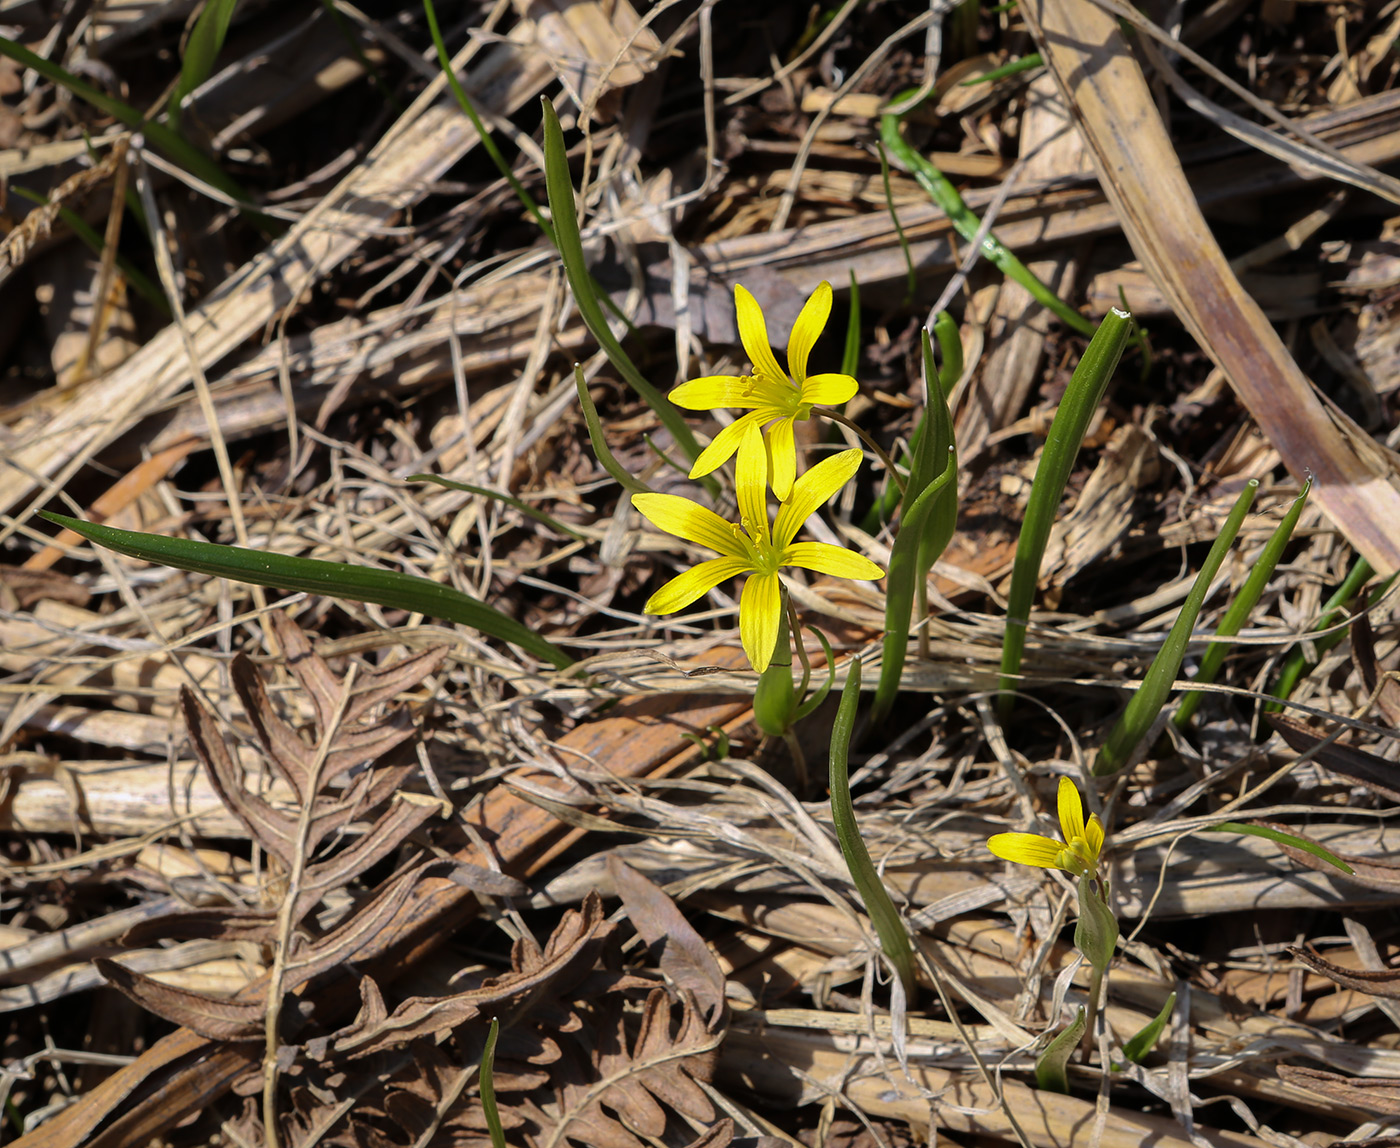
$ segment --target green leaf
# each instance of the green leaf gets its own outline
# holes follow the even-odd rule
[[[1139,743],[1152,726],[1166,701],[1183,661],[1198,617],[1206,596],[1250,508],[1259,482],[1252,479],[1236,501],[1193,584],[1166,639],[1161,646],[1142,681],[1098,753],[1093,770],[1095,776],[1104,776],[1117,771],[1127,764]]]
[[[479,1068],[479,1089],[481,1105],[493,1148],[508,1148],[494,1093],[494,1058],[499,1032],[498,1020],[492,1017]]]
[[[570,668],[574,659],[528,627],[457,589],[414,575],[316,559],[292,557],[271,552],[123,530],[45,511],[40,516],[93,542],[127,556],[180,569],[268,587],[320,594],[411,611],[466,625],[488,635],[513,644],[560,669]]]
[[[961,82],[959,86],[969,87],[996,81],[1043,67],[1043,57],[1038,53],[1033,53],[1024,57],[1011,61],[986,73]]]
[[[125,124],[134,131],[142,132],[150,143],[197,178],[221,191],[230,199],[242,205],[252,202],[245,190],[227,175],[217,163],[165,124],[147,118],[136,108],[104,93],[14,41],[0,36],[0,53],[62,86],[87,103]],[[248,218],[267,231],[278,234],[285,230],[282,224],[249,208],[244,208]]]
[[[661,395],[639,371],[613,334],[605,318],[584,254],[562,129],[549,98],[542,97],[546,185],[557,247],[580,315],[616,370],[657,415],[692,463],[699,457],[700,448],[677,408]]]
[[[954,186],[933,163],[910,145],[903,137],[901,124],[911,108],[900,114],[886,114],[881,117],[881,141],[891,154],[915,179],[950,221],[966,242],[974,243],[981,229],[981,221],[967,206]],[[981,253],[1007,277],[1023,286],[1036,301],[1051,311],[1071,328],[1085,335],[1094,334],[1093,324],[1061,300],[992,233],[988,232],[981,240]],[[910,89],[895,97],[891,102],[897,104],[915,94],[918,89]]]
[[[1173,990],[1169,995],[1161,1010],[1153,1019],[1123,1045],[1123,1052],[1132,1063],[1141,1063],[1156,1044],[1175,1006],[1177,995]]]
[[[858,655],[849,661],[847,682],[843,690],[831,737],[829,765],[829,781],[832,818],[839,845],[857,892],[870,918],[885,954],[895,969],[911,1001],[916,987],[913,952],[905,923],[900,916],[869,855],[858,826],[850,793],[848,765],[850,744],[859,702],[862,663]]]
[[[1211,826],[1205,827],[1208,832],[1226,832],[1254,836],[1266,839],[1304,851],[1317,857],[1349,875],[1354,873],[1353,868],[1330,851],[1314,841],[1266,826],[1254,824],[1230,822],[1224,822]]]
[[[183,99],[210,77],[239,0],[206,0],[205,6],[198,16],[186,42],[180,77],[171,93],[167,106],[167,114],[172,125],[180,125]]]
[[[1100,403],[1121,356],[1132,327],[1130,315],[1115,309],[1106,316],[1086,349],[1061,400],[1037,466],[1015,554],[1011,584],[1007,598],[1007,619],[1002,653],[999,707],[1004,719],[1011,709],[1015,698],[1010,692],[1020,668],[1031,606],[1039,577],[1040,567],[1068,477],[1091,420]]]
[[[1036,1061],[1036,1085],[1043,1090],[1066,1094],[1070,1092],[1067,1074],[1067,1064],[1083,1036],[1087,1022],[1086,1009],[1080,1005],[1075,1021],[1053,1039]]]
[[[1097,880],[1087,877],[1080,877],[1077,889],[1079,912],[1075,932],[1075,944],[1091,966],[1102,975],[1108,968],[1113,958],[1119,934],[1119,925],[1105,898],[1104,886]]]
[[[587,536],[531,505],[507,494],[476,485],[427,474],[409,475],[407,481],[426,482],[486,498],[508,505],[530,518],[543,524],[551,529],[580,541],[588,541]]]
[[[617,460],[607,443],[596,407],[591,398],[581,366],[575,363],[574,372],[578,396],[593,450],[600,463],[610,476],[633,494],[650,492],[650,488],[632,475]]]
[[[841,367],[841,373],[853,376],[858,367],[861,347],[861,312],[859,283],[852,269],[849,273],[849,303],[848,320]]]
[[[1216,631],[1216,639],[1235,636],[1248,619],[1270,580],[1305,506],[1312,482],[1310,477],[1305,483],[1299,495],[1269,539],[1234,600],[1227,610]],[[1232,643],[1217,640],[1208,647],[1201,659],[1195,680],[1202,683],[1213,683]],[[1202,697],[1201,690],[1192,690],[1183,697],[1173,720],[1177,727],[1183,729],[1188,725]]]

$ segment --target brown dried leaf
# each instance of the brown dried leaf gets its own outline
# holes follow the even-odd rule
[[[121,944],[125,947],[144,947],[160,940],[221,940],[266,943],[275,933],[275,915],[269,910],[222,908],[202,908],[177,911],[138,924],[121,935]]]
[[[680,911],[671,897],[647,877],[633,869],[614,854],[607,857],[608,872],[623,903],[630,921],[648,945],[662,944],[659,960],[661,971],[678,989],[691,992],[711,1025],[720,1017],[725,1005],[725,977],[713,952]]]
[[[329,1051],[340,1056],[361,1057],[402,1045],[423,1036],[435,1036],[456,1028],[479,1016],[485,1010],[507,1018],[547,990],[564,991],[572,988],[594,964],[613,927],[605,920],[601,900],[595,892],[587,897],[581,909],[567,912],[544,949],[525,950],[519,967],[511,972],[484,982],[480,987],[445,997],[415,997],[404,1001],[389,1015],[376,986],[367,978],[361,982],[362,1007],[354,1022],[330,1038]]]
[[[638,1136],[657,1137],[666,1127],[665,1105],[695,1120],[707,1123],[715,1119],[713,1104],[695,1081],[711,1079],[716,1051],[722,1035],[707,1028],[688,993],[680,1001],[681,1014],[676,1033],[672,1035],[672,1002],[664,989],[655,989],[645,1001],[639,1032],[630,1050],[621,1007],[611,1008],[609,1023],[599,1025],[590,1079],[568,1082],[559,1092],[555,1119],[538,1110],[534,1117],[546,1127],[539,1143],[546,1148],[573,1142],[592,1148],[640,1148]]]
[[[1279,1077],[1286,1082],[1326,1097],[1339,1103],[1387,1115],[1400,1115],[1400,1078],[1355,1078],[1314,1069],[1281,1064],[1276,1067]]]
[[[1357,990],[1372,996],[1390,999],[1400,999],[1400,970],[1394,969],[1372,970],[1361,970],[1341,967],[1301,947],[1290,946],[1287,950],[1294,958],[1314,971],[1347,988]]]
[[[1271,714],[1268,719],[1290,748],[1301,754],[1312,752],[1312,759],[1334,774],[1360,784],[1393,801],[1400,801],[1400,768],[1394,763],[1362,750],[1335,742],[1319,747],[1326,737],[1299,720],[1284,714]]]
[[[1374,637],[1369,616],[1365,612],[1356,616],[1350,628],[1352,659],[1369,695],[1375,694],[1377,706],[1393,728],[1400,728],[1400,683],[1392,676],[1383,676],[1375,651]]]
[[[256,1040],[263,1036],[265,1005],[262,1001],[230,1001],[167,985],[125,968],[112,959],[98,958],[93,964],[107,981],[146,1010],[209,1039],[231,1041]]]

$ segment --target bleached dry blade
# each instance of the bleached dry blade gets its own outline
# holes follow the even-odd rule
[[[1112,16],[1093,5],[1069,0],[1034,0],[1023,8],[1047,63],[1059,79],[1093,153],[1102,184],[1134,249],[1192,334],[1220,366],[1253,416],[1296,477],[1316,476],[1315,499],[1346,536],[1377,570],[1388,573],[1400,568],[1400,541],[1392,527],[1400,518],[1400,493],[1356,456],[1257,304],[1243,291],[1197,206],[1142,72]]]

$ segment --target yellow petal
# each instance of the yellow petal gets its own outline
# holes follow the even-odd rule
[[[709,474],[729,460],[737,450],[747,427],[760,425],[766,417],[762,412],[749,412],[722,429],[696,460],[689,475],[693,480]]]
[[[762,434],[756,422],[748,425],[741,440],[735,474],[736,497],[742,526],[755,542],[766,545],[769,537],[769,521],[766,495],[768,459]]]
[[[779,367],[772,351],[762,310],[752,295],[743,286],[735,285],[736,316],[741,342],[754,368],[754,374],[774,380],[787,380],[787,375]]]
[[[996,856],[1004,860],[1045,868],[1063,868],[1057,861],[1063,849],[1062,844],[1044,836],[1022,833],[1003,833],[990,837],[987,842],[988,849]]]
[[[793,418],[789,417],[775,422],[767,431],[769,456],[771,460],[771,483],[776,496],[781,502],[790,497],[796,474],[796,453]]]
[[[820,461],[795,481],[789,496],[778,510],[773,529],[773,544],[779,548],[786,548],[810,515],[828,500],[854,476],[862,461],[862,452],[856,448],[838,453]]]
[[[661,615],[673,613],[693,603],[720,583],[749,569],[748,563],[741,559],[725,557],[706,561],[676,576],[654,593],[643,608],[645,613]]]
[[[732,526],[712,511],[688,499],[673,495],[654,493],[642,493],[633,496],[633,504],[639,512],[661,530],[676,536],[699,544],[732,558],[746,558],[746,553],[736,536]]]
[[[739,621],[741,641],[753,668],[760,673],[766,670],[772,659],[778,634],[781,605],[780,584],[776,574],[754,574],[747,579],[741,595]]]
[[[829,282],[823,281],[808,299],[792,329],[788,346],[788,359],[791,376],[800,387],[805,377],[810,353],[825,327],[832,309],[832,289]]]
[[[852,376],[836,373],[826,373],[808,377],[803,380],[801,386],[801,402],[817,405],[840,405],[850,400],[858,391],[858,383]]]
[[[1098,816],[1095,814],[1090,816],[1085,831],[1085,838],[1088,844],[1093,858],[1096,863],[1102,850],[1105,834],[1103,826]]]
[[[883,577],[885,572],[876,564],[863,556],[843,547],[817,542],[798,542],[790,545],[783,552],[782,564],[806,568],[837,577],[861,580],[873,580]]]
[[[1085,831],[1081,798],[1073,782],[1067,777],[1061,777],[1058,789],[1058,811],[1061,829],[1065,842],[1070,843],[1077,837],[1084,837]]]
[[[670,390],[668,397],[672,403],[689,410],[709,410],[721,408],[751,409],[770,404],[773,387],[771,382],[751,376],[710,376],[688,381]]]

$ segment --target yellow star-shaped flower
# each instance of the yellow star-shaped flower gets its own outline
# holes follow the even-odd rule
[[[820,461],[792,483],[790,497],[781,504],[770,529],[766,492],[767,454],[756,420],[749,422],[738,447],[736,491],[741,523],[733,525],[703,506],[680,496],[655,493],[635,494],[632,504],[659,529],[721,554],[678,575],[653,594],[643,609],[650,614],[669,614],[684,608],[726,579],[748,573],[741,595],[739,625],[742,644],[754,669],[763,673],[772,659],[778,634],[781,605],[779,570],[792,565],[843,578],[874,581],[885,572],[868,559],[845,548],[818,542],[793,542],[804,522],[854,476],[863,458],[860,450],[846,450]]]
[[[1106,834],[1097,815],[1091,815],[1086,825],[1080,795],[1071,780],[1061,777],[1058,791],[1058,812],[1064,842],[1040,835],[1023,833],[1005,833],[992,836],[987,842],[988,850],[1001,859],[1044,868],[1058,868],[1079,876],[1097,876],[1097,865]]]
[[[678,406],[695,411],[731,407],[750,411],[720,431],[695,462],[689,477],[696,478],[709,474],[733,456],[749,426],[765,427],[772,465],[771,485],[779,500],[787,500],[796,475],[795,420],[809,418],[813,405],[838,405],[847,402],[858,391],[857,381],[849,375],[834,373],[807,375],[809,355],[827,322],[832,308],[832,287],[824,280],[805,304],[791,332],[788,347],[789,374],[780,368],[770,346],[763,312],[754,297],[742,286],[735,286],[736,313],[741,342],[750,359],[753,373],[745,376],[710,376],[689,381],[673,389],[667,397]]]

